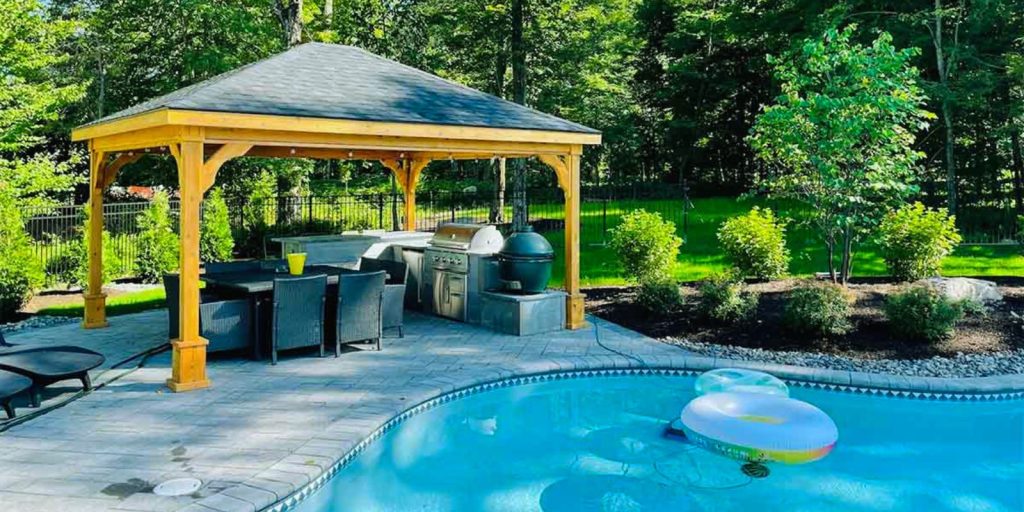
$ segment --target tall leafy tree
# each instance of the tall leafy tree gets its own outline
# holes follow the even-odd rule
[[[915,133],[925,128],[933,115],[923,109],[925,98],[918,82],[918,70],[909,63],[918,50],[894,48],[890,34],[882,33],[868,46],[853,41],[857,26],[851,24],[842,30],[830,29],[823,36],[806,40],[801,49],[781,59],[772,59],[776,78],[782,85],[782,94],[759,116],[748,140],[757,155],[770,165],[771,172],[759,183],[769,193],[807,203],[809,219],[827,248],[829,273],[834,281],[846,283],[851,273],[854,245],[875,227],[887,210],[915,192],[913,183],[922,153],[914,149]]]

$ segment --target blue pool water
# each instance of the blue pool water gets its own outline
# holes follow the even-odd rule
[[[693,395],[693,378],[639,376],[582,378],[503,388],[456,400],[412,417],[373,443],[331,481],[297,508],[301,511],[487,511],[491,512],[782,511],[987,511],[1024,512],[1024,401],[968,403],[887,398],[794,388],[792,396],[818,406],[834,419],[841,434],[833,453],[822,461],[800,466],[772,465],[768,478],[752,480],[739,471],[740,464],[663,435],[665,421],[676,417]]]

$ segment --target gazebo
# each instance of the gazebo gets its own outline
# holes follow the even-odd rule
[[[405,196],[404,229],[415,230],[416,188],[421,172],[431,160],[536,157],[554,170],[565,197],[565,275],[567,328],[583,326],[583,298],[579,285],[580,161],[583,145],[600,144],[601,134],[596,130],[524,107],[349,46],[309,43],[116,113],[73,130],[73,141],[88,141],[90,156],[89,282],[85,297],[84,328],[99,328],[107,326],[102,278],[103,191],[112,183],[120,169],[147,154],[171,154],[177,162],[180,192],[180,297],[179,338],[172,341],[172,375],[166,384],[176,392],[207,387],[206,344],[199,330],[199,251],[200,205],[223,163],[240,156],[377,160],[392,171]]]

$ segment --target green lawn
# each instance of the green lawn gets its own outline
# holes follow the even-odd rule
[[[729,217],[745,212],[755,205],[770,206],[783,213],[800,211],[792,205],[785,203],[767,203],[761,200],[740,201],[734,198],[694,199],[684,243],[674,273],[680,281],[694,281],[726,269],[727,265],[717,246],[716,233],[720,224]],[[605,207],[600,203],[584,203],[582,215],[581,258],[581,281],[584,286],[617,285],[625,283],[613,252],[604,246],[601,227],[607,222],[608,227],[616,225],[623,213],[639,208],[662,212],[679,211],[678,201],[618,201],[607,209],[607,219],[604,215]],[[953,276],[1024,276],[1024,258],[1019,247],[1007,245],[972,245],[959,247],[943,264],[943,274]],[[791,273],[797,276],[808,276],[816,272],[826,270],[824,249],[812,232],[794,227],[788,231],[788,244],[792,253]],[[165,306],[163,289],[157,289],[114,296],[108,302],[108,313],[112,316]],[[885,276],[885,266],[875,248],[865,244],[857,253],[854,265],[854,276]],[[561,285],[565,267],[561,264],[564,247],[563,232],[557,231],[544,234],[556,249],[553,285]],[[82,303],[76,303],[43,309],[40,314],[68,316],[82,316]],[[561,218],[562,210],[559,204],[531,206],[532,213],[541,218]],[[679,234],[684,235],[680,221]]]
[[[734,198],[709,198],[694,200],[683,245],[674,271],[676,278],[682,281],[698,280],[728,267],[718,248],[716,233],[722,222],[728,218],[747,211],[755,205],[770,206],[784,214],[800,211],[794,205],[760,200],[738,200]],[[943,274],[953,276],[1024,276],[1024,258],[1019,247],[1010,245],[967,245],[959,247],[943,264]],[[615,255],[610,249],[601,245],[600,229],[592,229],[602,223],[600,205],[585,204],[582,219],[583,226],[581,240],[581,281],[584,286],[615,285],[624,283]],[[807,276],[827,270],[824,248],[813,232],[791,226],[786,235],[792,258],[790,272],[797,276]],[[853,271],[855,276],[882,276],[887,273],[882,259],[875,247],[867,244],[861,246],[855,257]],[[619,209],[609,209],[608,226],[616,225],[621,214],[631,209],[644,207],[656,211],[670,211],[671,207],[650,201],[622,205]],[[555,266],[554,281],[562,283],[564,269],[560,262],[564,248],[563,234],[559,232],[545,234],[556,249],[559,261]],[[678,230],[680,236],[684,236],[681,224]]]

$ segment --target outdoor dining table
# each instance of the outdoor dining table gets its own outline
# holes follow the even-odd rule
[[[261,269],[232,272],[205,273],[199,277],[206,283],[206,290],[222,295],[245,298],[249,301],[252,314],[251,338],[253,342],[253,356],[257,359],[262,359],[262,333],[264,321],[260,306],[270,300],[274,287],[274,280],[279,278],[296,277],[282,269]],[[325,326],[333,325],[337,294],[338,276],[358,272],[358,270],[340,265],[307,265],[301,276],[326,275],[328,287]],[[333,341],[333,329],[327,328],[325,341],[329,343]]]

